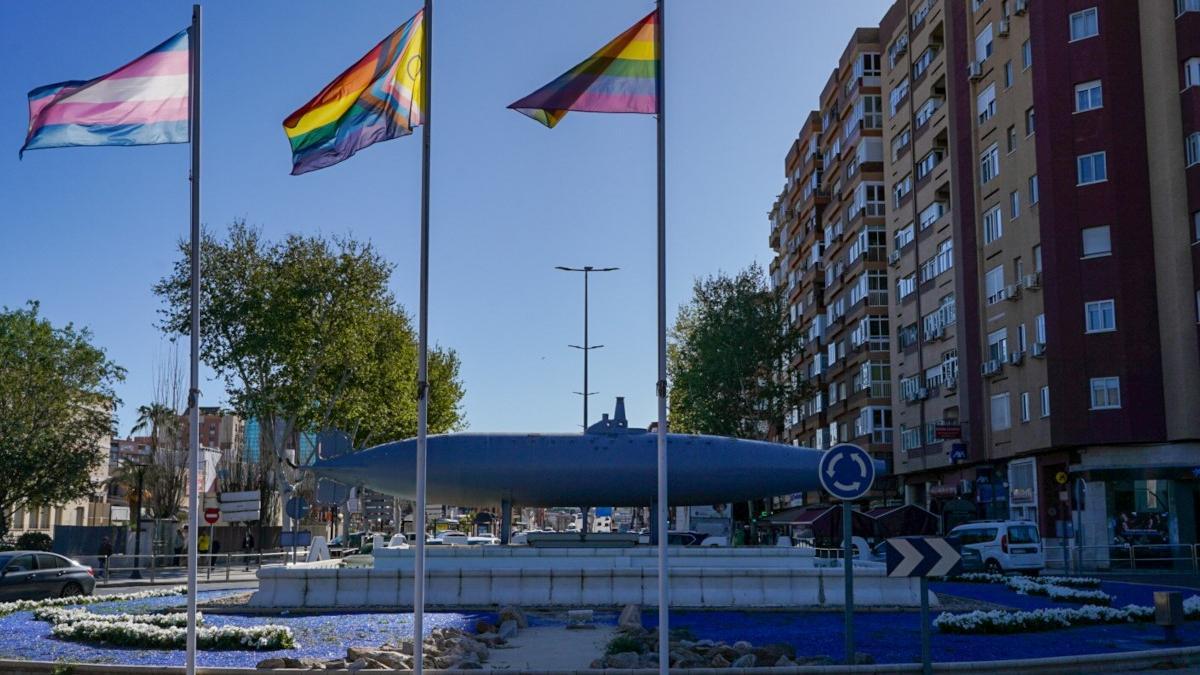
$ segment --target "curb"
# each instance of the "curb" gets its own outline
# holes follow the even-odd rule
[[[1200,665],[1200,646],[1105,654],[996,661],[935,663],[932,671],[942,673],[1035,673],[1080,674],[1138,669],[1182,668]],[[173,675],[185,672],[182,667],[142,666],[111,664],[74,664],[59,662],[0,660],[0,672],[15,675],[44,675],[68,668],[73,675],[110,675],[116,673],[135,675]],[[883,664],[852,666],[812,666],[741,669],[671,669],[672,673],[687,675],[744,675],[771,674],[884,675],[892,673],[917,673],[921,671],[921,664]],[[313,672],[306,669],[280,669],[268,671],[251,668],[202,668],[197,668],[198,675],[248,675],[254,673],[277,673],[296,674]],[[602,670],[584,669],[570,672],[580,675],[598,675],[604,673],[627,675],[656,675],[657,669]],[[564,671],[505,670],[506,675],[547,675]],[[397,672],[381,670],[361,670],[362,673]],[[431,673],[464,672],[443,670],[427,670]]]

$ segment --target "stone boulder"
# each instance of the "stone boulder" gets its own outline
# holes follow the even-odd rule
[[[517,636],[518,630],[518,625],[516,621],[511,619],[501,623],[498,632],[498,636],[503,639],[508,640]]]
[[[785,655],[783,655],[775,662],[774,667],[789,667],[794,666],[797,664]]]
[[[259,669],[281,669],[286,667],[283,658],[269,658],[259,661],[255,668]]]
[[[486,620],[480,619],[475,624],[475,632],[480,635],[488,633],[493,633],[497,632],[497,626],[494,624]]]
[[[756,666],[757,660],[756,656],[752,653],[746,653],[731,663],[731,668],[753,668]]]
[[[731,646],[738,654],[743,655],[750,653],[754,648],[752,644],[746,641],[737,641]]]
[[[709,665],[714,668],[726,668],[730,666],[730,661],[718,653],[710,659]]]
[[[640,606],[635,604],[628,604],[623,609],[618,620],[618,629],[624,631],[641,632],[645,629],[642,624]]]
[[[529,627],[528,618],[524,611],[519,607],[511,605],[505,607],[500,610],[499,617],[501,624],[510,620],[515,621],[519,629],[525,629]]]
[[[635,652],[622,652],[620,653],[608,655],[605,659],[605,667],[616,669],[631,669],[639,667],[639,655]]]

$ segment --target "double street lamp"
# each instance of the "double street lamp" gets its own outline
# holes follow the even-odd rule
[[[131,465],[136,468],[137,484],[137,503],[135,517],[135,547],[133,568],[130,579],[141,579],[140,567],[141,533],[141,522],[144,499],[145,494],[144,489],[144,475],[149,465],[147,464],[138,462]],[[106,568],[106,575],[110,572]]]
[[[586,266],[579,268],[558,266],[554,268],[562,271],[583,273],[584,279],[584,334],[583,345],[568,345],[583,352],[583,391],[574,393],[580,394],[583,399],[583,428],[586,432],[588,425],[588,400],[590,396],[599,392],[590,392],[588,386],[588,355],[591,350],[603,347],[603,345],[589,345],[589,324],[588,320],[589,312],[588,282],[590,273],[595,272],[604,272],[617,271],[618,267],[600,267]]]

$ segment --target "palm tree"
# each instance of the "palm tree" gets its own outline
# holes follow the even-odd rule
[[[151,433],[151,445],[152,455],[157,454],[160,431],[165,432],[173,439],[178,425],[178,413],[167,405],[160,403],[153,403],[147,406],[139,406],[138,411],[138,418],[130,432],[130,436],[149,428]]]

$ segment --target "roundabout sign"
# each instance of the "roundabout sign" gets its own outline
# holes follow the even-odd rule
[[[875,468],[873,460],[869,453],[859,446],[851,444],[840,444],[825,452],[819,463],[819,478],[823,488],[834,498],[845,501],[858,500],[869,492],[875,479]]]

